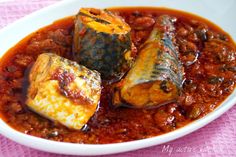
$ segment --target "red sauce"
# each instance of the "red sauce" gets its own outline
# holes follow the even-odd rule
[[[41,29],[25,38],[6,53],[1,60],[0,65],[0,109],[1,117],[12,127],[21,132],[31,135],[52,140],[79,143],[112,143],[136,140],[155,136],[169,132],[184,126],[189,123],[204,116],[215,109],[235,88],[236,78],[236,49],[234,43],[228,34],[223,31],[217,26],[206,20],[197,16],[178,11],[161,8],[116,8],[111,10],[122,16],[132,29],[132,40],[135,46],[132,54],[137,55],[140,46],[148,37],[156,18],[160,15],[167,14],[176,17],[177,21],[175,24],[176,30],[176,41],[180,54],[180,58],[184,65],[186,81],[184,83],[183,92],[176,103],[172,103],[155,109],[134,109],[122,107],[116,109],[110,104],[111,100],[111,92],[109,86],[104,86],[101,99],[100,107],[84,128],[80,131],[71,130],[61,125],[42,117],[28,109],[25,105],[24,99],[25,95],[24,91],[25,77],[30,64],[34,62],[39,54],[46,52],[56,52],[65,57],[71,59],[72,36],[73,26],[73,17],[69,17],[55,22],[49,26]]]

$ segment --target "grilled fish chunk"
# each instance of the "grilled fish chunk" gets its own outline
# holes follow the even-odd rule
[[[51,53],[45,53],[40,55],[30,71],[29,78],[30,85],[29,85],[27,93],[27,98],[26,103],[29,108],[43,116],[51,120],[56,121],[70,128],[79,130],[85,125],[90,118],[96,111],[100,100],[101,90],[101,81],[100,74],[96,71],[90,70],[83,66],[77,64],[77,63],[61,57]]]
[[[114,95],[113,104],[118,105],[123,101],[134,107],[140,108],[144,107],[148,107],[159,106],[175,100],[178,96],[182,88],[183,76],[184,73],[182,65],[178,58],[178,52],[174,46],[172,41],[174,37],[173,34],[174,29],[173,21],[171,17],[166,15],[163,15],[157,18],[156,23],[149,37],[142,46],[137,58],[133,66],[124,79],[119,83],[119,87],[116,91]]]
[[[103,79],[107,80],[112,78],[114,79],[118,79],[122,76],[129,70],[132,63],[131,50],[131,45],[132,45],[130,33],[131,29],[128,24],[125,23],[124,20],[107,10],[102,10],[91,8],[81,8],[75,20],[75,27],[73,39],[73,52],[74,60],[83,65],[91,69],[94,69],[101,73]]]

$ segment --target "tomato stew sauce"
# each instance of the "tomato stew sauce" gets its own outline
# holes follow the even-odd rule
[[[123,17],[127,23],[131,26],[132,30],[131,34],[134,45],[133,50],[133,54],[137,54],[140,46],[147,38],[155,22],[155,18],[163,14],[168,14],[176,18],[176,43],[180,53],[180,58],[183,63],[185,70],[185,81],[183,85],[183,92],[176,103],[171,103],[155,109],[134,109],[122,107],[114,108],[111,104],[111,92],[109,86],[105,85],[102,92],[101,102],[98,110],[83,129],[80,131],[71,130],[57,123],[51,121],[29,110],[25,104],[25,88],[27,85],[26,75],[29,68],[36,59],[39,54],[46,52],[56,52],[65,57],[71,59],[71,54],[73,27],[73,23],[74,17],[66,18],[55,22],[51,25],[41,29],[25,38],[14,47],[1,59],[0,68],[0,107],[1,117],[13,128],[23,133],[51,140],[78,143],[112,143],[136,140],[156,136],[182,127],[191,122],[204,116],[215,109],[235,88],[236,78],[236,54],[235,45],[231,38],[223,31],[218,27],[208,21],[197,16],[178,11],[161,8],[113,8],[111,10]]]

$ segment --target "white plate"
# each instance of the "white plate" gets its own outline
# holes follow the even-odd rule
[[[102,8],[116,6],[162,6],[186,11],[194,13],[211,20],[222,28],[232,36],[235,41],[236,39],[236,22],[235,18],[236,12],[236,0],[230,0],[225,1],[219,0],[199,0],[195,1],[185,0],[134,0],[130,1],[126,0],[85,0],[66,0],[36,12],[14,23],[0,31],[0,41],[1,45],[0,50],[0,56],[2,56],[5,52],[19,41],[29,34],[44,26],[51,24],[55,20],[71,15],[76,14],[80,7],[95,7]],[[0,133],[12,140],[24,145],[37,149],[49,152],[76,155],[96,155],[118,153],[147,147],[167,142],[179,138],[196,130],[204,126],[217,118],[233,106],[236,102],[236,88],[233,93],[213,112],[202,118],[184,127],[163,135],[147,139],[115,144],[96,145],[80,144],[75,144],[51,141],[27,135],[19,132],[9,127],[5,122],[0,119]]]

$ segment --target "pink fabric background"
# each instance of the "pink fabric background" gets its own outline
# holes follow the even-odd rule
[[[113,155],[109,156],[116,157],[122,157],[127,156],[132,157],[136,156],[141,157],[172,156],[186,157],[189,156],[201,156],[228,156],[236,157],[236,106],[235,106],[222,116],[208,125],[201,129],[195,132],[184,137],[171,142],[165,144],[144,149],[136,151]],[[14,21],[34,11],[49,5],[57,2],[59,0],[17,0],[13,1],[5,2],[0,3],[0,28],[1,28]],[[26,147],[16,143],[0,135],[0,156],[3,157],[61,157],[66,157],[64,155],[60,155],[43,152]]]

